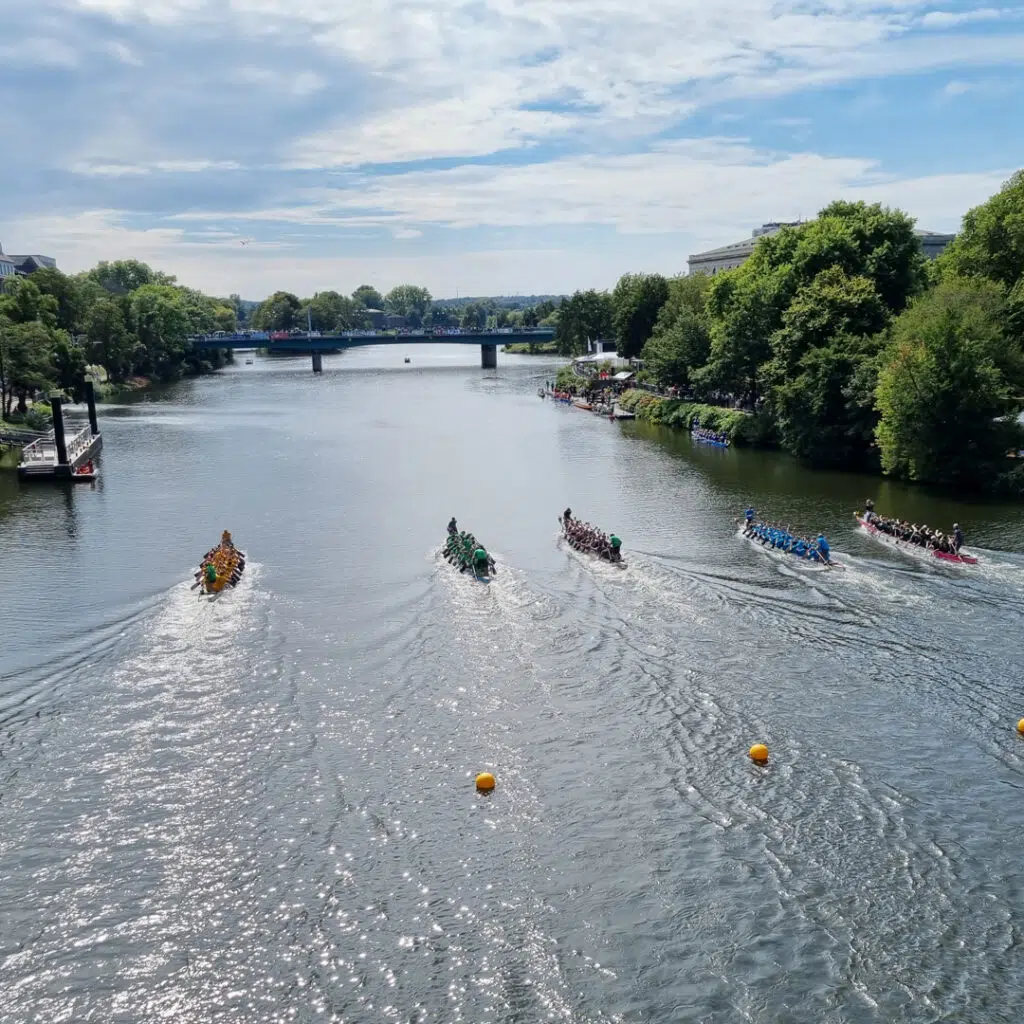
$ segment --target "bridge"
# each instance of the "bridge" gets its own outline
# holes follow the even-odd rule
[[[499,344],[550,342],[554,336],[554,328],[530,328],[526,329],[471,330],[443,329],[400,332],[363,330],[332,333],[246,331],[235,333],[218,332],[189,339],[194,348],[201,350],[265,348],[271,352],[311,353],[314,372],[322,372],[322,354],[347,348],[380,345],[469,344],[479,344],[481,349],[481,367],[494,368],[497,364],[497,348]]]

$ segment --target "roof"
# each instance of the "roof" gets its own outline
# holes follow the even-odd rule
[[[618,380],[626,380],[634,376],[633,371],[622,371],[615,374],[613,379]]]

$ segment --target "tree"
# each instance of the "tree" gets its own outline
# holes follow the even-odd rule
[[[352,294],[352,300],[366,309],[372,309],[383,310],[384,306],[384,299],[379,291],[370,285],[360,285]]]
[[[51,330],[38,321],[15,323],[0,315],[0,409],[5,418],[11,417],[14,398],[18,400],[17,412],[24,414],[27,410],[27,398],[37,391],[48,391],[54,386],[54,369],[52,359],[54,340]]]
[[[364,314],[363,309],[353,300],[335,291],[318,292],[313,298],[303,300],[299,318],[300,324],[310,323],[313,330],[329,333],[340,330],[349,330],[361,324]]]
[[[881,338],[839,334],[829,339],[828,344],[807,348],[791,372],[777,383],[772,392],[772,406],[783,447],[800,459],[818,466],[865,467],[874,460],[873,440],[878,417],[873,404],[877,374],[876,358],[881,345]]]
[[[985,203],[972,209],[964,216],[961,231],[936,261],[941,269],[955,274],[984,277],[999,283],[1008,291],[1014,289],[1024,276],[1024,169],[1015,173],[1003,186],[1000,191]]]
[[[143,372],[164,378],[173,378],[179,374],[189,347],[187,341],[192,325],[182,290],[170,285],[148,284],[137,288],[129,297],[129,321],[143,348],[141,364],[136,367]]]
[[[70,340],[66,332],[59,331],[53,353],[54,380],[57,386],[77,401],[82,395],[87,372],[87,361],[84,352]]]
[[[88,339],[88,350],[90,361],[104,366],[114,382],[122,382],[132,370],[132,357],[139,340],[128,330],[121,304],[116,299],[106,298],[95,303],[89,310],[86,316],[85,328]]]
[[[460,327],[463,329],[479,331],[484,329],[487,321],[487,310],[483,305],[473,302],[464,307],[460,320]]]
[[[173,276],[153,271],[146,263],[133,259],[110,262],[102,261],[88,273],[89,277],[110,293],[118,295],[129,294],[145,284],[157,284],[172,285],[176,281]]]
[[[613,309],[612,300],[608,293],[590,290],[575,292],[570,298],[563,300],[558,312],[558,320],[555,331],[555,341],[560,354],[570,356],[586,352],[588,341],[609,337],[613,328]]]
[[[976,487],[991,485],[1006,467],[1005,452],[1020,442],[1015,417],[1021,401],[1011,399],[1006,377],[996,361],[1005,357],[1005,342],[998,312],[994,314],[984,295],[960,290],[959,298],[937,288],[918,299],[893,325],[891,341],[883,355],[876,396],[881,417],[876,433],[885,472],[918,481]]]
[[[438,328],[447,328],[459,326],[459,319],[454,310],[446,306],[434,305],[427,313],[424,319],[424,326],[431,329]]]
[[[431,296],[428,289],[408,284],[395,286],[384,298],[385,309],[393,315],[405,317],[410,327],[420,327],[431,303]]]
[[[618,355],[627,358],[637,356],[652,333],[659,313],[669,296],[668,282],[660,274],[626,274],[621,277],[612,293],[613,321]]]
[[[291,293],[278,291],[263,301],[253,314],[251,322],[256,329],[271,331],[278,331],[289,330],[297,326],[301,304],[297,296]]]
[[[658,383],[668,386],[686,387],[690,384],[692,372],[706,363],[710,349],[710,341],[706,317],[683,304],[672,319],[666,318],[666,325],[659,326],[643,348],[642,355],[645,369],[650,371]]]
[[[532,328],[536,327],[539,321],[539,316],[537,307],[530,306],[522,311],[522,326],[525,328]]]
[[[88,306],[87,291],[75,277],[67,276],[55,268],[43,267],[34,272],[29,280],[44,295],[53,297],[57,301],[56,326],[72,334],[80,333],[84,327],[84,319]]]
[[[49,328],[57,327],[59,308],[58,300],[51,295],[42,293],[31,278],[16,278],[0,297],[0,316],[5,316],[13,322],[23,324],[37,321]]]

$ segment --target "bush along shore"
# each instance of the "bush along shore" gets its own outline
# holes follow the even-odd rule
[[[639,419],[671,428],[691,430],[696,422],[702,427],[725,435],[732,444],[766,448],[778,448],[778,436],[770,416],[765,413],[752,413],[684,400],[662,397],[640,389],[625,391],[617,403],[623,408],[634,413]]]

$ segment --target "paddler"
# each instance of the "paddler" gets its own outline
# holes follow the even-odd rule
[[[817,548],[821,555],[823,561],[827,563],[831,561],[830,556],[830,547],[826,539],[822,533],[819,533],[816,539]]]
[[[562,518],[564,523],[567,524],[571,522],[572,518],[571,508],[567,507],[563,513]]]
[[[964,535],[958,523],[954,523],[953,526],[952,543],[953,551],[958,554],[964,542]]]
[[[217,582],[217,570],[215,565],[211,562],[205,566],[205,581],[208,588]]]
[[[756,517],[756,511],[753,507],[748,507],[744,513],[746,523],[749,527],[751,525]]]
[[[453,516],[450,520],[447,527],[447,531],[449,535],[453,535],[457,534],[457,525],[456,518]]]
[[[225,529],[222,533],[221,545],[225,547],[233,547],[233,543],[231,533]]]
[[[611,552],[611,561],[621,561],[621,554],[620,550],[621,546],[621,539],[617,536],[613,534],[610,538]]]

